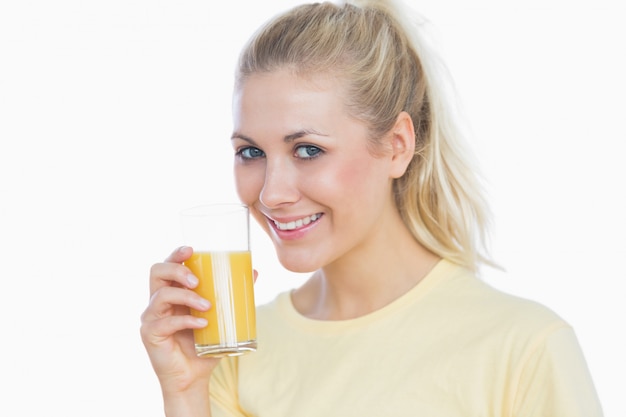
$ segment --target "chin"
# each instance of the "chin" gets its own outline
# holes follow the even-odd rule
[[[318,264],[320,263],[315,262],[309,257],[305,256],[304,260],[299,256],[280,255],[279,253],[278,257],[279,261],[284,268],[292,272],[297,273],[310,273],[316,271],[322,267]]]

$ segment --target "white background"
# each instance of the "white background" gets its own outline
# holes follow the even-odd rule
[[[159,388],[138,336],[139,317],[148,300],[148,268],[180,244],[178,210],[203,201],[234,199],[230,163],[230,96],[234,63],[241,45],[261,22],[297,1],[236,1],[228,2],[147,0],[73,1],[20,0],[0,2],[0,384],[0,415],[129,416],[162,416]],[[413,6],[431,20],[442,52],[455,79],[474,135],[473,143],[487,178],[495,215],[494,256],[508,269],[506,274],[486,270],[486,279],[501,289],[548,304],[576,328],[607,416],[624,416],[626,304],[623,300],[626,217],[624,153],[626,96],[625,14],[617,1],[500,1],[414,0]],[[280,270],[267,239],[253,230],[258,303],[268,300],[281,290],[297,285],[303,278]]]

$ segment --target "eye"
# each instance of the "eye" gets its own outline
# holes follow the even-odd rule
[[[246,147],[239,149],[236,154],[238,156],[245,160],[246,159],[253,159],[260,158],[265,156],[264,152],[257,148],[253,147]]]
[[[303,145],[296,147],[295,152],[296,157],[303,159],[310,159],[314,158],[318,156],[322,153],[322,150],[316,146],[310,145]]]

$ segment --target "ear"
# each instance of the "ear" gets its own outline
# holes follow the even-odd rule
[[[405,172],[414,155],[415,149],[415,131],[412,119],[407,112],[402,111],[398,116],[394,125],[390,132],[390,136],[393,154],[392,155],[390,175],[393,178],[400,178]]]

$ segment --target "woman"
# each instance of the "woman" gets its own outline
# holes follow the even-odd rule
[[[541,305],[497,292],[475,277],[481,264],[490,262],[483,245],[487,216],[475,173],[459,143],[452,112],[436,76],[441,73],[433,57],[420,40],[418,27],[403,19],[406,14],[390,1],[366,1],[337,5],[326,3],[299,6],[276,18],[255,34],[241,55],[234,92],[234,133],[235,173],[238,195],[273,241],[280,263],[293,272],[313,272],[308,282],[258,310],[258,352],[240,357],[219,360],[196,358],[189,330],[207,325],[189,315],[189,308],[205,310],[211,307],[191,290],[198,282],[181,263],[191,255],[193,249],[182,247],[151,269],[151,301],[142,318],[142,337],[162,387],[167,416],[474,416],[600,416],[600,407],[574,332],[560,317]]]

